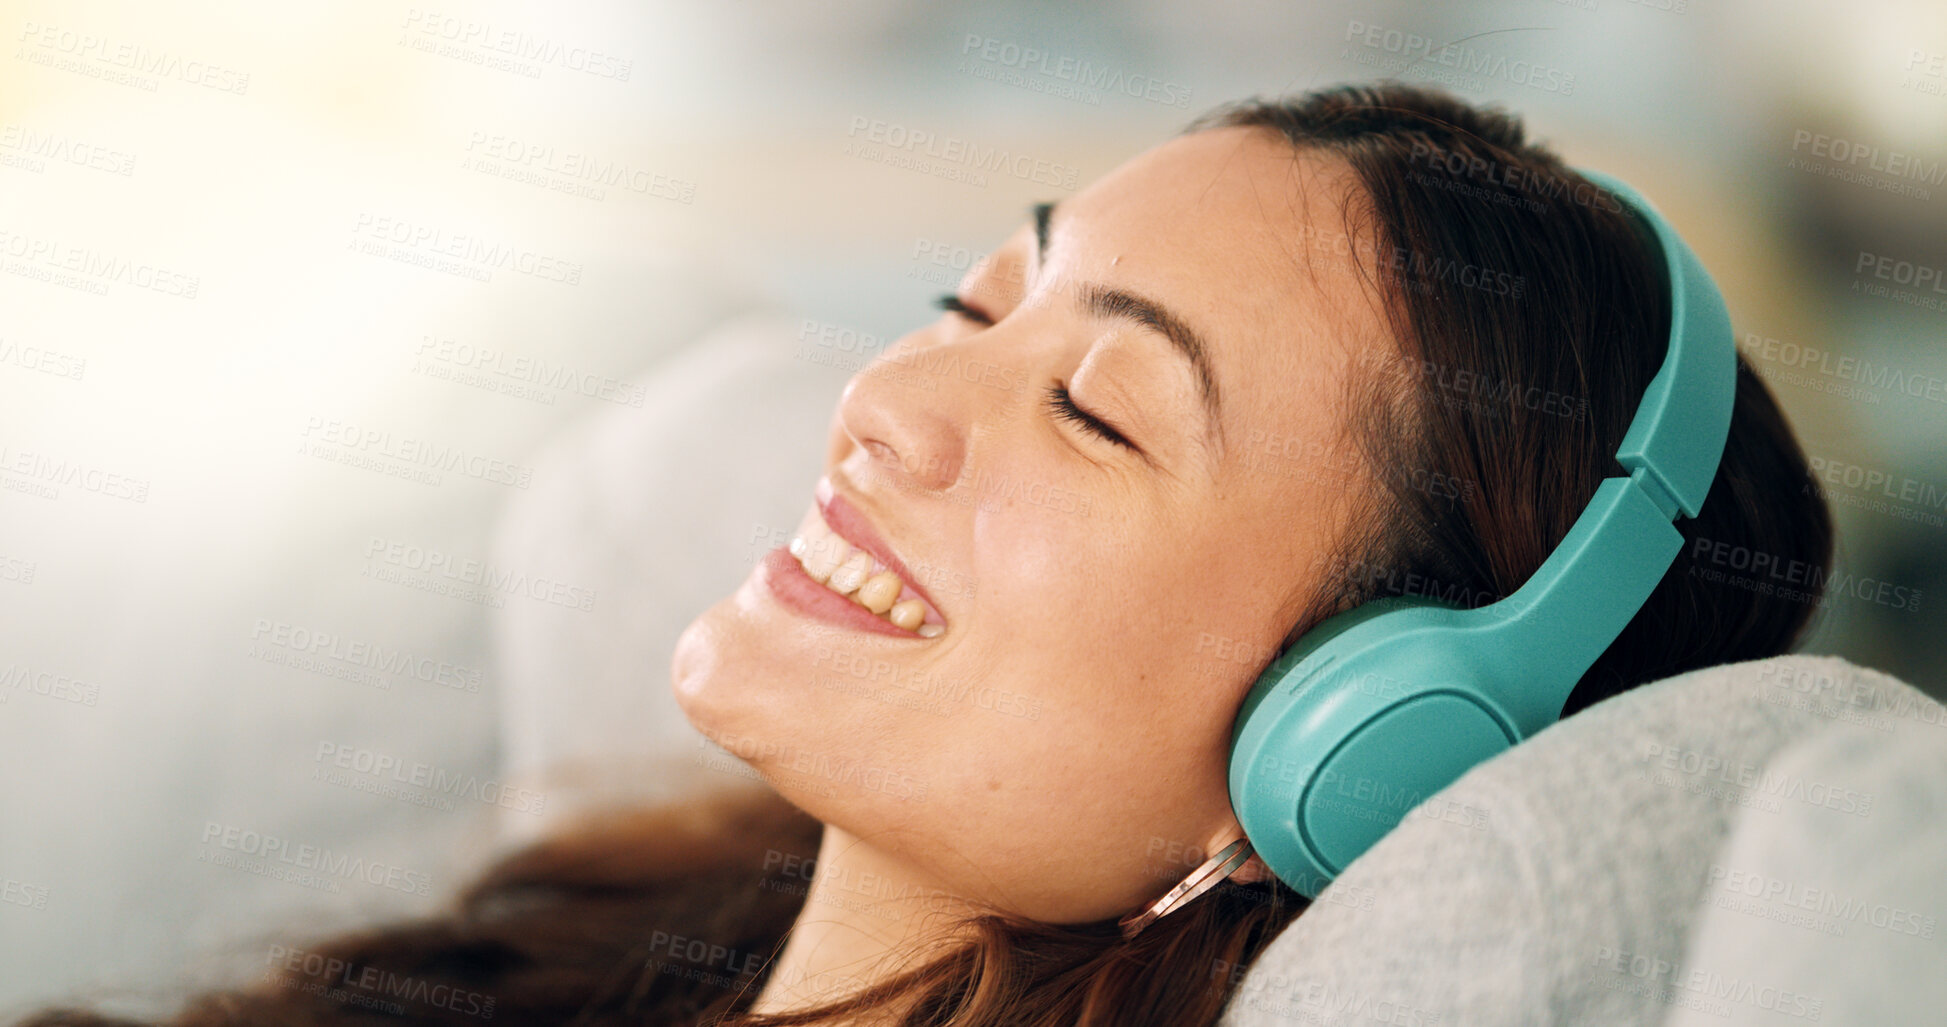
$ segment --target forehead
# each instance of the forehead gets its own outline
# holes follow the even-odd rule
[[[1357,188],[1350,170],[1332,157],[1295,149],[1282,136],[1264,129],[1222,128],[1176,137],[1134,158],[1057,207],[1045,275],[1063,280],[1108,282],[1160,301],[1183,316],[1209,342],[1227,408],[1227,434],[1233,447],[1262,443],[1267,433],[1315,440],[1333,433],[1353,355],[1382,337],[1382,317],[1352,255],[1370,252],[1371,241],[1347,237],[1346,200]]]

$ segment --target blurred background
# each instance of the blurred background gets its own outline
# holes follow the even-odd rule
[[[542,812],[535,690],[619,680],[664,712],[672,633],[749,567],[572,563],[544,553],[595,529],[625,536],[629,501],[692,507],[695,536],[753,548],[804,508],[846,366],[932,316],[926,304],[1020,224],[1030,203],[1068,194],[1222,101],[1397,74],[1510,108],[1575,164],[1611,170],[1657,201],[1720,280],[1743,348],[1795,423],[1841,526],[1837,581],[1806,650],[1841,655],[1943,695],[1947,536],[1947,7],[1929,2],[1582,0],[1483,3],[1132,4],[644,3],[292,4],[9,0],[0,14],[0,982],[0,1018],[61,999],[154,1011],[181,985],[261,972],[270,938],[433,909],[517,817]],[[777,339],[771,370],[810,387],[753,420],[666,384],[664,371],[753,338]],[[603,425],[658,416],[695,460],[652,487],[574,458]],[[729,438],[772,438],[802,475],[753,485],[713,446]],[[765,513],[705,515],[703,498],[768,489]],[[576,641],[577,664],[507,639],[551,617],[537,633]],[[596,603],[643,630],[619,633],[573,615]],[[620,717],[604,743],[621,752],[640,724]]]

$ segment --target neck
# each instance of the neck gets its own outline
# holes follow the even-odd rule
[[[828,824],[824,829],[805,904],[794,923],[763,990],[750,1012],[781,1013],[843,998],[920,965],[949,949],[955,940],[942,932],[956,918],[977,912],[971,904],[947,892],[924,874],[842,829]]]

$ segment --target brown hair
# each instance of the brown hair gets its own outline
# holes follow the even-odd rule
[[[1665,346],[1670,298],[1653,246],[1615,201],[1526,139],[1518,119],[1424,88],[1385,83],[1226,106],[1192,123],[1191,131],[1238,125],[1280,133],[1298,151],[1344,162],[1361,186],[1344,204],[1348,237],[1363,239],[1361,264],[1382,302],[1393,343],[1349,379],[1352,436],[1380,484],[1325,572],[1301,584],[1292,638],[1334,610],[1408,591],[1476,605],[1513,592],[1561,539],[1601,478],[1622,473],[1612,455]],[[195,998],[170,1023],[184,1027],[413,1021],[431,1024],[697,1024],[780,1027],[896,1012],[905,1025],[1204,1027],[1215,1023],[1250,963],[1307,904],[1281,882],[1226,883],[1124,943],[1111,921],[1057,926],[984,915],[958,949],[833,1005],[783,1016],[746,1013],[804,900],[804,881],[779,854],[814,855],[820,825],[770,792],[750,792],[674,808],[613,815],[502,858],[463,893],[447,915],[286,949],[255,988]],[[1701,666],[1778,654],[1796,642],[1816,603],[1728,583],[1707,572],[1706,547],[1739,546],[1824,572],[1832,554],[1830,515],[1806,482],[1806,462],[1772,396],[1741,358],[1728,448],[1699,518],[1680,524],[1687,546],[1646,605],[1575,689],[1564,715],[1638,684]],[[28,1019],[28,1027],[130,1024],[86,1011],[52,1010]]]

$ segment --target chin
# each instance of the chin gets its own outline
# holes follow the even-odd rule
[[[782,694],[784,689],[803,678],[809,660],[791,655],[795,640],[788,632],[780,639],[777,626],[764,624],[752,614],[749,591],[756,586],[747,581],[737,592],[717,602],[689,624],[676,641],[670,667],[672,695],[690,723],[706,737],[755,766],[759,763],[746,755],[755,747],[785,742],[793,727],[791,717],[803,715],[802,699]]]
[[[671,687],[677,703],[693,727],[714,741],[747,734],[749,710],[754,706],[752,693],[767,677],[766,670],[755,665],[748,647],[749,625],[738,615],[736,595],[718,601],[689,624],[676,641],[671,663]]]
[[[711,622],[715,611],[714,607],[689,623],[680,635],[674,648],[670,670],[672,691],[679,706],[689,721],[707,736],[710,732],[701,715],[702,706],[709,690],[707,681],[718,672],[719,648],[717,633]]]
[[[671,665],[673,693],[686,718],[697,731],[755,772],[762,782],[795,806],[817,817],[822,796],[797,789],[794,775],[778,775],[770,766],[765,752],[781,742],[779,725],[765,722],[766,712],[789,708],[782,702],[759,695],[764,682],[778,680],[775,669],[760,667],[739,644],[745,639],[738,631],[733,599],[727,598],[689,623],[677,641]]]
[[[789,803],[822,820],[849,810],[864,798],[815,775],[792,771],[790,754],[813,750],[804,736],[828,725],[822,717],[807,717],[802,689],[810,657],[794,658],[790,647],[796,640],[787,632],[784,646],[777,645],[751,616],[735,594],[712,606],[687,626],[676,643],[671,666],[672,691],[686,718],[699,732],[743,763]]]

